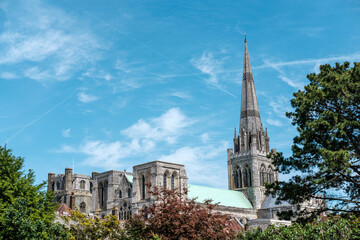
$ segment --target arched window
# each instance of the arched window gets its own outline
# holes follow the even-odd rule
[[[127,191],[128,197],[131,197],[131,189],[129,187]]]
[[[251,170],[249,166],[247,164],[244,169],[244,187],[251,187],[252,185],[251,174]]]
[[[239,188],[238,181],[238,173],[237,169],[235,169],[234,174],[234,176],[235,188]]]
[[[145,199],[145,190],[146,192],[145,187],[145,175],[142,176],[141,188],[142,192],[141,190],[142,195],[142,199]]]
[[[175,188],[175,174],[172,174],[171,179],[171,190],[174,190]]]
[[[260,169],[260,185],[263,186],[265,185],[266,181],[266,175],[267,177],[266,169],[264,165],[262,165]]]
[[[268,181],[269,183],[273,183],[275,181],[274,178],[274,174],[273,170],[271,166],[269,166],[268,171]]]
[[[236,188],[240,188],[244,187],[242,185],[242,177],[241,170],[239,166],[236,166],[235,169],[234,174],[234,178],[235,186]]]
[[[82,180],[80,182],[80,189],[85,189],[85,182],[86,181]]]
[[[85,213],[86,211],[86,203],[85,202],[81,202],[80,205],[80,212]]]
[[[94,183],[90,182],[90,192],[92,193],[93,184]]]
[[[56,187],[57,189],[55,190],[60,190],[60,182],[58,180],[56,183]]]
[[[122,198],[122,192],[123,191],[119,190],[119,198]]]
[[[120,207],[119,212],[119,219],[122,220],[123,220],[123,209],[124,208]]]
[[[244,187],[248,187],[249,186],[248,181],[248,172],[246,167],[244,170]]]
[[[163,186],[165,190],[167,187],[167,173],[164,173],[163,178]]]

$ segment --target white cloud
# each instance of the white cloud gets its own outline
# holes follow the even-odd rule
[[[280,117],[286,118],[285,113],[291,111],[290,102],[285,96],[280,95],[276,97],[271,99],[269,103],[269,104],[272,108],[274,113],[278,115]]]
[[[227,142],[223,142],[216,145],[203,146],[197,147],[183,147],[178,149],[170,155],[164,155],[159,158],[160,161],[180,163],[185,165],[188,177],[192,183],[208,185],[225,188],[226,180],[223,179],[227,179],[226,173],[227,173],[225,164],[220,168],[218,159],[224,158],[224,163],[226,160],[226,154],[224,150],[227,146]]]
[[[179,136],[183,134],[184,129],[193,123],[193,121],[189,119],[177,108],[172,108],[158,118],[154,118],[149,121],[145,121],[141,119],[136,123],[121,132],[125,136],[129,138],[139,140],[143,140],[164,141],[170,144],[174,143]]]
[[[218,75],[219,72],[224,72],[222,69],[222,65],[224,64],[223,60],[219,60],[215,59],[213,53],[204,51],[201,56],[200,58],[192,58],[190,62],[192,65],[203,73],[209,75],[209,78],[205,79],[206,83],[212,86],[217,88],[222,91],[236,98],[238,98],[237,97],[222,87],[219,80]]]
[[[0,78],[5,79],[14,79],[18,77],[15,73],[9,72],[4,72],[0,73]]]
[[[285,72],[281,69],[280,70],[280,66],[274,63],[272,63],[268,60],[264,60],[265,64],[269,66],[279,73],[279,75],[278,77],[283,81],[292,87],[300,89],[304,86],[304,83],[300,81],[296,81],[295,79],[291,79],[286,76]]]
[[[80,153],[86,155],[86,158],[83,163],[92,166],[101,166],[106,169],[111,169],[118,168],[123,165],[122,160],[126,158],[143,155],[152,152],[159,143],[174,144],[179,137],[186,133],[185,129],[195,122],[190,119],[177,108],[172,108],[160,116],[146,121],[141,119],[128,128],[121,131],[122,134],[126,139],[122,141],[109,142],[97,140],[85,140],[79,147],[75,148],[68,146],[64,146],[55,152],[74,153]]]
[[[276,126],[279,127],[283,126],[282,122],[278,120],[274,119],[267,119],[266,122],[270,125]]]
[[[185,100],[189,100],[193,98],[187,93],[178,91],[176,92],[174,92],[169,95],[180,98]]]
[[[200,136],[202,143],[207,143],[208,142],[210,138],[208,133],[204,133]]]
[[[69,127],[68,129],[62,130],[62,136],[66,138],[71,137],[71,130]]]
[[[199,58],[193,58],[191,59],[191,63],[198,69],[202,72],[209,75],[210,76],[207,80],[208,83],[214,85],[212,84],[218,85],[219,83],[217,75],[217,72],[221,70],[223,62],[219,60],[216,60],[211,52],[203,52],[202,56]]]
[[[73,73],[79,70],[88,64],[99,58],[98,51],[100,47],[98,43],[97,38],[80,23],[63,11],[59,9],[36,0],[31,0],[27,1],[9,1],[7,5],[3,8],[5,19],[4,29],[0,35],[0,46],[2,50],[0,54],[0,65],[4,64],[15,73],[23,72],[25,76],[38,81],[65,80],[69,79]],[[18,64],[23,62],[23,66]]]
[[[98,97],[88,94],[87,94],[84,92],[79,92],[78,95],[78,99],[80,102],[87,103],[93,102],[99,99],[98,98]]]

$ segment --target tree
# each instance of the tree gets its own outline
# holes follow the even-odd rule
[[[53,196],[49,193],[40,191],[45,183],[34,185],[35,179],[34,172],[30,170],[26,175],[21,170],[23,166],[24,159],[13,155],[11,150],[0,146],[0,239],[55,239],[65,234],[60,233],[63,226],[53,223],[55,216],[54,214],[56,205],[53,201]]]
[[[77,210],[72,212],[70,217],[63,217],[69,228],[69,231],[71,235],[70,239],[84,240],[87,239],[127,239],[123,232],[120,222],[116,216],[112,215],[106,216],[105,219],[93,218],[88,217],[83,213]]]
[[[292,124],[297,126],[298,135],[293,139],[292,156],[285,158],[282,153],[272,154],[272,158],[280,173],[288,174],[291,170],[297,172],[288,182],[281,181],[267,186],[267,192],[277,195],[279,200],[286,200],[295,205],[303,203],[308,200],[313,199],[326,200],[327,204],[323,205],[316,213],[328,210],[338,212],[350,212],[360,216],[360,63],[355,63],[351,69],[348,61],[342,65],[337,62],[334,68],[327,64],[320,66],[320,74],[311,73],[307,77],[311,82],[303,88],[294,94],[294,98],[290,101],[294,111],[285,114],[292,120]],[[308,214],[308,210],[306,209],[300,214]]]
[[[332,217],[325,221],[319,221],[319,219],[315,219],[314,221],[306,223],[307,224],[294,223],[290,226],[278,225],[272,225],[263,232],[259,229],[255,229],[245,232],[240,233],[238,240],[283,240],[281,239],[296,240],[300,239],[303,240],[323,239],[342,240],[346,240],[359,239],[360,233],[360,219],[352,215],[344,218],[337,216]]]
[[[214,211],[216,205],[212,204],[208,201],[202,204],[195,203],[195,199],[186,199],[187,189],[182,194],[178,191],[159,189],[155,187],[151,193],[156,199],[156,203],[147,207],[142,209],[139,214],[134,216],[125,223],[125,231],[130,238],[137,239],[147,239],[155,234],[164,240],[169,239],[234,239],[237,233],[229,227],[230,223],[230,216],[219,214]]]

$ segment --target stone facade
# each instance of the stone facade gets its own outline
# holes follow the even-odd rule
[[[258,226],[264,228],[273,223],[291,224],[291,221],[280,221],[277,216],[278,212],[291,209],[295,211],[301,209],[286,202],[277,205],[274,198],[270,196],[265,196],[265,183],[278,180],[278,173],[267,155],[276,149],[270,150],[270,139],[266,129],[264,130],[261,120],[247,46],[246,39],[245,41],[244,67],[241,104],[240,125],[239,132],[235,131],[233,140],[234,148],[227,150],[228,182],[229,190],[220,189],[232,194],[225,195],[242,201],[234,201],[227,205],[220,203],[215,210],[221,213],[231,215],[243,229],[246,224],[252,228]],[[92,175],[73,174],[71,168],[65,168],[65,174],[48,173],[48,191],[54,191],[57,201],[66,204],[72,209],[77,208],[87,214],[102,217],[112,213],[122,219],[126,219],[141,209],[155,202],[154,198],[149,192],[149,186],[153,186],[170,189],[177,189],[182,193],[188,186],[188,179],[184,165],[173,163],[157,161],[140,164],[133,167],[133,173],[113,170],[100,173],[92,171]],[[323,203],[310,202],[314,208]]]
[[[93,181],[89,175],[77,174],[73,174],[71,168],[65,168],[65,174],[60,174],[56,175],[52,172],[48,174],[48,191],[53,190],[56,198],[59,203],[64,203],[71,208],[74,209],[75,205],[81,212],[88,213],[91,211],[92,190],[93,186],[92,187]]]
[[[264,133],[260,115],[250,61],[246,40],[245,41],[244,68],[243,77],[240,123],[240,129],[238,135],[235,128],[234,139],[233,137],[234,148],[227,151],[228,176],[229,188],[231,190],[243,191],[252,203],[255,209],[261,209],[261,204],[265,197],[265,183],[278,180],[278,175],[271,161],[267,156],[270,152],[270,140],[266,129]]]

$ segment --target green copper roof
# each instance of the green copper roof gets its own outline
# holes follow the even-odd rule
[[[212,199],[214,201],[211,203],[219,203],[219,205],[232,207],[252,209],[253,208],[250,202],[242,192],[224,189],[215,188],[196,185],[188,184],[188,198],[197,198],[196,202],[203,202],[206,200]]]

